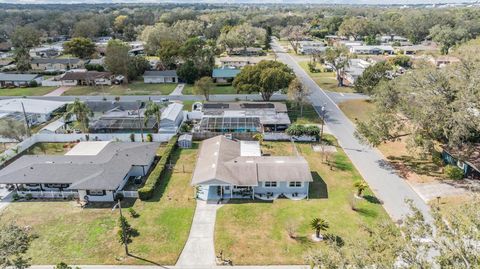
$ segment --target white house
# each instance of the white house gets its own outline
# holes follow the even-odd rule
[[[350,59],[348,65],[344,70],[342,74],[343,84],[347,86],[353,86],[358,78],[358,77],[362,75],[365,69],[371,65],[371,63],[361,59]]]
[[[176,72],[176,70],[166,70],[164,71],[145,71],[144,76],[143,74],[144,82],[145,83],[152,83],[150,84],[157,83],[178,83],[178,76]]]
[[[22,74],[4,73],[0,73],[0,87],[4,87],[13,86],[17,87],[22,86],[27,86],[33,81],[37,82],[37,86],[42,84],[43,76],[38,74]]]
[[[162,111],[160,123],[159,133],[177,133],[179,128],[181,125],[183,121],[183,104],[174,102],[170,104]]]
[[[99,202],[113,202],[116,193],[121,192],[131,177],[146,176],[154,160],[159,143],[152,142],[146,143],[102,141],[93,141],[91,142],[81,142],[64,155],[24,155],[7,166],[0,171],[0,184],[12,184],[16,186],[16,190],[19,195],[24,195],[28,193],[34,197],[47,197],[54,198],[75,197],[82,201]]]
[[[361,46],[352,46],[350,47],[350,51],[351,53],[362,54],[369,54],[373,55],[386,54],[394,54],[394,50],[392,46],[386,45],[363,45]]]

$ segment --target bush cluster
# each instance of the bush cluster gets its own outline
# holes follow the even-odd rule
[[[291,136],[313,136],[318,137],[320,133],[320,130],[318,126],[314,125],[309,125],[307,126],[299,124],[293,124],[289,126],[289,127],[286,131],[287,134]]]
[[[445,174],[449,179],[458,180],[463,179],[464,175],[463,170],[456,166],[452,165],[447,165],[445,168]]]
[[[178,137],[174,135],[170,140],[164,150],[160,160],[155,167],[151,172],[146,181],[144,186],[138,190],[139,198],[142,200],[146,200],[151,199],[153,195],[156,188],[159,184],[162,175],[165,169],[170,156],[177,144]]]

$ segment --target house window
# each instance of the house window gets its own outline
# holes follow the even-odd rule
[[[45,184],[45,187],[50,188],[66,188],[70,185],[68,184],[60,184],[53,183],[49,184]]]
[[[264,182],[264,187],[269,188],[273,188],[277,187],[277,182],[275,181],[268,181]]]
[[[296,188],[302,187],[302,182],[298,181],[291,181],[293,182],[289,182],[289,187]]]
[[[87,190],[87,195],[94,196],[104,196],[106,194],[105,190]]]

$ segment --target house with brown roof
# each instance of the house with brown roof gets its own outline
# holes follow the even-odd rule
[[[203,200],[236,199],[249,199],[274,200],[282,196],[295,200],[308,199],[309,183],[313,181],[309,166],[305,158],[301,156],[262,156],[259,143],[255,141],[239,141],[230,139],[224,136],[217,136],[203,141],[199,153],[191,184],[197,187],[197,198]]]

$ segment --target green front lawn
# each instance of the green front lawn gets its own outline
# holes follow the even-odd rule
[[[190,185],[191,176],[196,158],[198,144],[192,149],[176,149],[172,156],[172,163],[176,165],[162,178],[161,185],[151,200],[147,201],[136,200],[133,206],[125,204],[124,213],[132,227],[138,230],[139,235],[133,238],[133,242],[129,246],[130,252],[137,257],[126,257],[118,236],[118,210],[112,211],[112,204],[105,205],[97,208],[88,208],[82,209],[73,201],[44,202],[40,201],[24,202],[14,202],[5,209],[0,216],[0,221],[5,222],[15,221],[18,225],[28,225],[37,236],[27,253],[32,259],[31,264],[56,264],[62,261],[71,264],[143,264],[156,263],[170,265],[175,264],[187,240],[195,208],[195,201],[193,197],[193,189]],[[131,206],[141,215],[137,218],[132,218],[128,212],[127,206]]]
[[[232,259],[234,264],[243,265],[299,264],[305,264],[304,256],[309,250],[324,247],[326,242],[314,243],[310,238],[314,232],[309,225],[312,219],[316,217],[322,218],[328,221],[330,228],[323,234],[344,242],[358,240],[362,240],[366,233],[361,227],[365,225],[375,225],[389,217],[369,189],[365,192],[363,200],[355,199],[358,211],[353,211],[350,204],[353,199],[354,188],[353,183],[362,178],[341,148],[337,147],[338,152],[329,158],[334,162],[332,170],[322,159],[321,152],[314,152],[310,143],[296,143],[297,149],[308,160],[314,181],[310,186],[310,200],[294,201],[286,199],[279,199],[273,202],[247,201],[237,202],[233,201],[220,208],[217,215],[215,234],[215,241],[216,253],[223,251],[226,258]],[[294,154],[291,142],[267,142],[262,150],[273,155],[282,154]],[[287,226],[297,226],[295,238],[290,238],[287,231]],[[336,144],[335,138],[326,136],[331,143]]]
[[[353,88],[351,87],[338,87],[338,81],[337,83],[335,72],[323,72],[313,73],[309,71],[308,65],[308,61],[303,61],[298,63],[317,84],[318,86],[325,90],[333,92],[339,92],[348,93],[355,92]]]
[[[16,88],[2,89],[0,89],[0,96],[42,96],[54,90],[59,87],[44,87],[42,86],[40,87]]]
[[[301,124],[317,124],[322,122],[321,118],[319,116],[315,110],[312,104],[305,104],[303,107],[303,111],[301,111],[301,109],[299,105],[297,105],[291,101],[287,101],[286,103],[288,111],[288,115],[292,123]]]
[[[212,95],[221,94],[235,94],[237,93],[233,86],[231,85],[218,85],[212,90],[210,94]],[[183,95],[194,95],[194,86],[190,84],[186,84],[185,87],[182,92]]]
[[[92,95],[107,95],[111,96],[132,95],[167,95],[171,93],[175,88],[177,84],[146,84],[140,81],[135,81],[125,85],[98,86],[97,87],[89,86],[80,86],[74,87],[63,93],[63,95],[73,96]]]

